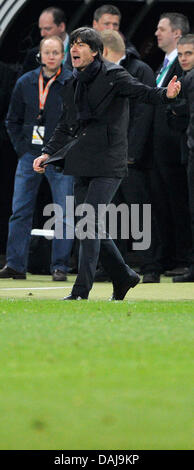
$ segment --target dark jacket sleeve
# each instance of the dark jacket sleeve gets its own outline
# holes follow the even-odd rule
[[[169,104],[172,100],[166,97],[166,88],[151,87],[140,82],[126,71],[121,69],[117,69],[115,73],[116,84],[117,90],[117,94],[121,96],[126,96],[136,99],[137,102],[145,103],[154,105]]]
[[[23,99],[21,79],[16,82],[12,95],[8,111],[7,117],[5,122],[6,126],[10,139],[17,154],[20,155],[19,147],[22,142],[22,132],[24,119],[25,109],[25,104]]]
[[[186,132],[189,122],[189,110],[187,101],[184,97],[180,102],[176,104],[172,104],[168,105],[166,109],[167,121],[170,128],[177,132],[181,133]]]

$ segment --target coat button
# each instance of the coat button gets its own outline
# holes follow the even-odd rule
[[[85,136],[86,134],[86,132],[82,132],[84,133],[81,135]]]
[[[111,85],[109,86],[113,86],[113,82],[108,83]]]
[[[71,132],[73,129],[71,126],[70,128]]]

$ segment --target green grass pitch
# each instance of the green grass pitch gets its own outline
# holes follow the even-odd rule
[[[69,293],[74,278],[70,276],[67,284],[52,282],[49,276],[29,276],[27,281],[1,280],[0,285],[0,440],[0,449],[79,449],[127,449],[192,449],[194,440],[193,429],[193,395],[194,293],[193,284],[174,284],[168,279],[163,278],[161,284],[141,284],[130,291],[124,302],[107,302],[111,292],[111,283],[95,283],[89,301],[61,302],[61,298]]]

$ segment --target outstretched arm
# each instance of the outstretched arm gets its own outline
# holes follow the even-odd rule
[[[167,88],[163,88],[151,87],[142,83],[135,78],[130,75],[126,70],[118,69],[115,75],[116,85],[116,93],[123,96],[124,95],[134,99],[139,102],[151,104],[155,105],[168,104],[170,100],[176,97],[180,91],[181,87],[180,83],[175,75],[170,82]]]

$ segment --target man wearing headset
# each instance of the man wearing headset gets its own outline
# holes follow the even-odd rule
[[[11,141],[19,158],[15,178],[12,213],[9,223],[9,229],[6,258],[6,264],[0,272],[0,278],[26,279],[26,274],[32,221],[36,198],[42,177],[33,171],[33,162],[35,157],[40,155],[43,146],[49,139],[56,126],[62,111],[62,100],[61,93],[65,80],[71,77],[71,72],[61,66],[64,55],[63,41],[57,35],[43,39],[40,44],[40,57],[42,64],[37,69],[27,73],[20,77],[15,86],[12,96],[8,112],[6,124]],[[66,227],[65,196],[73,194],[73,177],[64,175],[50,165],[45,174],[51,188],[53,202],[61,206],[63,210],[63,239],[54,239],[52,247],[51,273],[54,281],[66,281],[66,274],[73,241],[65,239]]]

